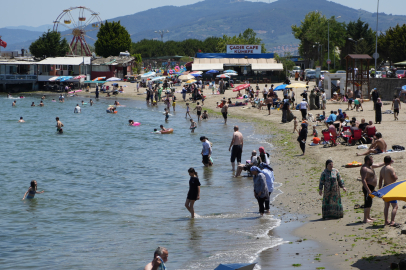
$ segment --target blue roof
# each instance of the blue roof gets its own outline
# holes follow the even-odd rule
[[[257,59],[261,58],[270,59],[274,58],[274,53],[270,53],[252,54],[237,54],[217,53],[196,53],[195,58],[245,58],[245,57],[253,59]]]

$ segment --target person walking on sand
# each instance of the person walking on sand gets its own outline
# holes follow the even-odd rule
[[[384,163],[378,164],[373,164],[373,158],[370,154],[364,157],[364,163],[360,170],[361,178],[363,186],[362,189],[364,196],[364,216],[363,223],[369,223],[375,220],[370,216],[370,212],[372,205],[373,200],[369,195],[374,191],[377,184],[377,178],[374,169],[381,167],[385,165]]]
[[[166,269],[165,263],[168,261],[168,254],[169,256],[168,250],[164,247],[158,247],[155,251],[153,260],[144,267],[144,270],[151,270]]]
[[[32,180],[30,184],[30,186],[26,193],[24,195],[22,199],[22,200],[27,199],[33,199],[35,196],[35,194],[39,194],[44,193],[44,191],[38,192],[37,189],[37,182],[38,181]]]
[[[299,133],[297,140],[300,144],[300,147],[302,151],[302,155],[305,155],[305,151],[307,136],[308,132],[307,125],[306,123],[302,123],[298,133]]]
[[[399,111],[401,107],[401,103],[400,100],[397,95],[394,95],[394,98],[392,103],[392,107],[394,111],[394,120],[400,120],[398,119],[399,113]]]
[[[235,171],[235,159],[237,159],[237,166],[241,164],[241,158],[243,150],[243,136],[241,132],[240,133],[239,128],[238,126],[234,126],[234,131],[233,135],[232,140],[229,147],[229,151],[231,151],[231,157],[232,171]],[[231,150],[232,148],[232,152]]]
[[[336,219],[343,217],[343,207],[341,202],[340,187],[346,192],[346,188],[338,170],[333,167],[333,160],[327,160],[325,169],[322,173],[319,182],[319,195],[322,196],[323,194],[322,209],[322,218],[327,219],[331,218]]]
[[[195,218],[194,205],[195,201],[200,199],[200,182],[198,178],[198,175],[194,168],[189,168],[188,172],[190,176],[189,185],[189,190],[185,204],[185,206],[191,214],[191,218]]]
[[[385,156],[384,159],[384,164],[385,164],[382,168],[380,172],[379,183],[379,189],[381,189],[382,185],[382,183],[384,187],[388,185],[392,184],[396,182],[398,178],[394,169],[391,165],[392,164],[392,160],[390,156]],[[401,225],[396,223],[395,222],[395,218],[398,208],[397,200],[393,200],[395,201],[385,202],[384,211],[385,225],[388,225],[392,227],[398,227]],[[388,216],[390,204],[392,206],[391,219],[390,223],[388,217]]]
[[[62,128],[64,125],[63,124],[59,119],[59,117],[56,117],[57,125],[56,124],[57,130],[58,133]]]
[[[268,199],[269,201],[269,192],[266,181],[266,177],[263,171],[258,168],[259,167],[253,166],[250,169],[251,174],[253,175],[254,189],[254,197],[257,199],[259,207],[259,212],[262,217],[265,211],[265,200]]]

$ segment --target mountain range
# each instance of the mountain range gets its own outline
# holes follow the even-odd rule
[[[194,4],[177,7],[173,6],[164,6],[108,20],[109,21],[121,21],[122,25],[126,27],[134,42],[144,39],[158,39],[162,38],[154,31],[161,30],[170,30],[164,36],[164,41],[171,40],[182,40],[190,38],[204,39],[210,36],[236,35],[251,27],[263,41],[268,51],[274,51],[276,46],[289,45],[296,48],[299,43],[292,34],[291,25],[299,25],[307,13],[317,10],[327,17],[336,16],[341,16],[338,21],[350,22],[360,19],[368,23],[375,31],[376,19],[376,14],[361,9],[357,10],[346,6],[325,0],[280,0],[270,3],[245,1],[241,0],[206,0]],[[0,34],[9,45],[8,50],[28,48],[31,42],[43,33],[36,31],[29,31],[30,27],[17,27],[20,29],[11,29],[7,28],[0,29]],[[392,26],[406,24],[406,16],[379,13],[379,26],[378,31],[385,31]],[[89,32],[90,37],[96,38],[96,32]],[[93,45],[94,41],[90,39],[89,43]],[[44,29],[50,26],[43,26]]]

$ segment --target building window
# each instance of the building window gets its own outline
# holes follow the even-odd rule
[[[105,66],[92,66],[92,71],[95,72],[110,72],[110,68],[111,67],[107,66],[103,65]]]

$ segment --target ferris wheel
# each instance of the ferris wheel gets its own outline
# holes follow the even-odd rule
[[[99,29],[102,24],[102,21],[98,13],[95,12],[90,9],[83,6],[73,7],[64,10],[57,18],[54,22],[53,31],[63,32],[70,29],[70,33],[62,36],[72,36],[72,39],[70,43],[70,55],[78,55],[91,56],[91,52],[85,38],[96,40],[95,39],[87,35],[88,32],[100,30]]]

